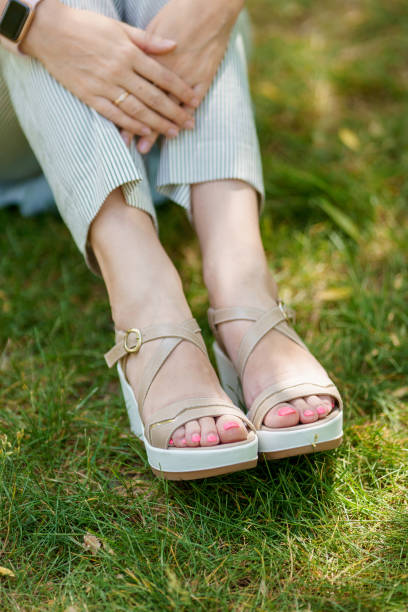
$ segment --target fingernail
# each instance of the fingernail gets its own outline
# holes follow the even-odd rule
[[[226,431],[234,428],[238,428],[241,426],[236,422],[231,422],[233,421],[225,423],[223,427]]]
[[[151,129],[148,127],[146,126],[141,128],[141,133],[145,136],[147,136],[151,134]]]
[[[326,414],[326,410],[327,411],[325,407],[324,406],[320,406],[318,407],[317,408],[317,413],[320,415]]]
[[[174,445],[174,443],[173,439],[170,439],[169,441],[169,445]]]
[[[191,106],[198,107],[200,103],[200,102],[199,98],[195,97],[193,98],[192,98],[190,102]]]
[[[304,412],[304,416],[309,417],[314,416],[314,412],[311,410],[307,410],[305,411]]]
[[[186,129],[193,129],[195,126],[194,121],[190,120],[189,120],[185,122],[184,127]]]
[[[164,38],[160,41],[163,45],[168,46],[174,46],[176,43],[177,42],[170,39]]]
[[[217,436],[214,434],[208,434],[207,437],[207,441],[210,442],[216,442],[217,440]]]
[[[172,138],[173,138],[177,137],[179,132],[178,131],[176,128],[170,128],[167,133],[167,137]]]
[[[149,148],[149,142],[142,139],[139,142],[138,148],[141,153],[145,153],[148,152]]]
[[[279,408],[278,415],[281,416],[285,416],[296,413],[296,410],[290,407],[284,407],[280,409]]]
[[[186,438],[183,438],[181,442],[184,446],[185,444],[186,446],[187,442]]]
[[[196,433],[192,435],[192,441],[195,442],[200,442],[201,438],[201,435],[197,433]]]

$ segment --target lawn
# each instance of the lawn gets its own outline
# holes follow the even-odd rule
[[[267,201],[261,227],[270,263],[279,280],[283,299],[296,309],[298,330],[335,379],[345,400],[345,438],[337,451],[261,464],[252,471],[191,483],[167,483],[153,477],[140,444],[131,436],[115,373],[107,370],[101,357],[113,340],[103,283],[89,273],[61,221],[53,214],[23,220],[14,210],[0,211],[0,610],[82,612],[149,610],[401,611],[408,609],[408,285],[407,262],[408,228],[408,96],[408,15],[405,1],[254,0],[249,5],[255,28],[251,69],[254,100],[264,162]],[[206,319],[207,296],[202,283],[197,241],[182,211],[167,203],[159,213],[163,242],[179,268],[190,302],[210,347],[211,339]]]

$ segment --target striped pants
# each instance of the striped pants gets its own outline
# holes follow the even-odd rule
[[[53,192],[57,206],[77,245],[93,270],[97,266],[88,243],[88,233],[91,224],[108,195],[117,187],[121,187],[126,203],[146,211],[157,222],[143,160],[133,141],[129,150],[125,145],[116,126],[79,100],[56,81],[39,62],[24,56],[16,56],[0,48],[0,180],[23,180],[43,171]],[[196,128],[192,131],[183,131],[175,140],[162,140],[156,189],[189,211],[191,202],[191,184],[222,179],[239,179],[252,185],[263,199],[262,170],[249,90],[243,32],[239,20],[232,34],[229,47],[208,94],[196,113]],[[101,13],[144,29],[167,0],[65,0],[69,5]]]

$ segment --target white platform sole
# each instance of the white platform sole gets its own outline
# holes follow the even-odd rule
[[[310,424],[303,424],[292,427],[271,429],[262,429],[257,432],[259,443],[259,452],[264,453],[267,459],[274,459],[326,450],[337,447],[341,443],[343,434],[343,414],[341,410],[336,409],[325,418]],[[243,408],[244,403],[240,381],[233,364],[220,348],[215,341],[213,347],[221,383],[225,391],[236,405]]]
[[[188,480],[218,475],[255,467],[258,459],[258,439],[251,431],[250,438],[247,442],[232,444],[223,444],[215,447],[207,448],[199,447],[187,449],[180,449],[176,448],[164,449],[152,446],[146,439],[144,435],[144,427],[139,414],[138,405],[132,389],[126,380],[119,363],[117,367],[120,382],[129,418],[131,431],[144,443],[149,463],[154,473],[168,479],[175,480]]]

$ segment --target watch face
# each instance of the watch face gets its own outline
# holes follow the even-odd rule
[[[17,0],[10,0],[8,5],[6,8],[0,23],[0,34],[13,41],[17,41],[26,21],[30,11],[28,7]]]

